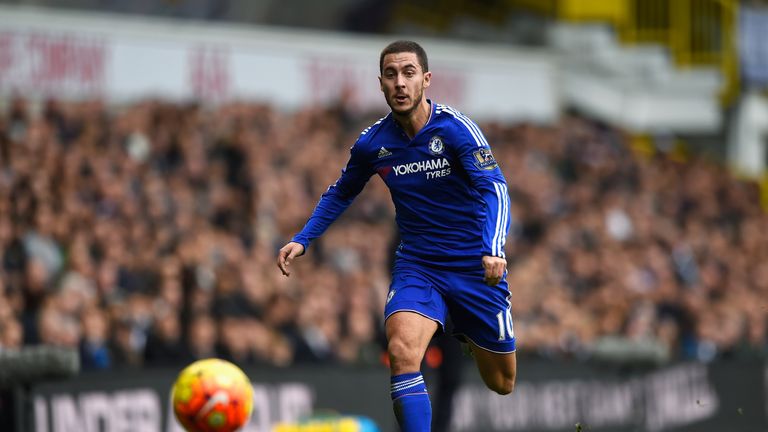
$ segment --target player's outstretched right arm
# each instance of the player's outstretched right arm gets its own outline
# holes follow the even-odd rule
[[[287,277],[290,276],[290,271],[288,267],[294,258],[299,256],[303,254],[304,250],[304,246],[299,243],[291,241],[281,248],[278,255],[277,260],[277,264],[281,271],[283,275]]]
[[[369,163],[359,149],[360,138],[350,150],[350,158],[337,181],[322,195],[312,214],[302,230],[291,239],[278,253],[277,264],[284,276],[289,276],[288,266],[294,258],[303,254],[309,246],[310,242],[321,235],[346,209],[360,192],[373,173]]]

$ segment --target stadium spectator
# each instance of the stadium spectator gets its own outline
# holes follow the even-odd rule
[[[110,349],[108,343],[109,330],[105,313],[99,308],[95,306],[91,306],[84,310],[83,309],[81,317],[82,321],[83,336],[79,346],[80,354],[80,362],[83,370],[108,369],[112,367],[112,362]]]
[[[198,360],[215,357],[219,357],[217,350],[217,333],[216,324],[214,320],[211,316],[203,314],[197,314],[192,317],[190,322],[186,340],[189,348],[189,356],[188,363]]]
[[[151,366],[168,366],[184,364],[188,357],[187,347],[182,336],[182,330],[180,320],[175,310],[170,305],[160,302],[156,306],[156,310],[153,319],[153,325],[151,330],[148,335],[144,350],[144,364]]]

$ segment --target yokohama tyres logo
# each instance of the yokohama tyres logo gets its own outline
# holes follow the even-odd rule
[[[449,167],[451,166],[446,158],[425,160],[393,166],[393,170],[397,176],[402,175],[418,173],[428,171],[438,170]]]

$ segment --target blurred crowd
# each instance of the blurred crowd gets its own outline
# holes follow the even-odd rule
[[[234,103],[210,110],[191,104],[145,101],[122,107],[107,107],[98,102],[49,102],[37,107],[17,98],[7,105],[0,124],[0,350],[40,343],[79,348],[84,369],[177,365],[215,355],[243,364],[288,365],[307,363],[378,364],[382,361],[382,316],[395,231],[392,206],[385,185],[375,177],[343,217],[294,264],[288,279],[275,266],[275,251],[303,226],[316,200],[337,177],[359,132],[377,118],[348,112],[343,106],[313,107],[285,114],[268,105]],[[768,352],[768,225],[756,184],[736,179],[720,165],[695,156],[684,159],[661,148],[640,154],[618,130],[569,114],[558,125],[482,124],[511,188],[513,226],[508,247],[509,275],[519,355],[582,359],[632,354],[657,361],[763,356]]]
[[[490,128],[491,142],[501,143],[500,160],[510,184],[516,240],[512,242],[509,280],[513,295],[513,312],[522,353],[535,353],[546,356],[660,363],[678,359],[709,361],[718,358],[767,357],[768,278],[768,219],[761,207],[759,186],[754,182],[737,180],[726,168],[702,155],[686,155],[669,137],[659,139],[654,145],[631,147],[629,138],[606,126],[571,117],[552,129],[530,127]]]

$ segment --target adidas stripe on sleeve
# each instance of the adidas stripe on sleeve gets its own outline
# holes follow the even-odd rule
[[[470,119],[461,113],[445,105],[438,105],[438,110],[447,114],[455,119],[459,137],[465,137],[457,142],[459,158],[473,186],[481,196],[486,206],[486,216],[483,231],[483,254],[505,258],[505,244],[511,221],[509,211],[509,197],[506,181],[491,151],[489,144],[478,126]]]

